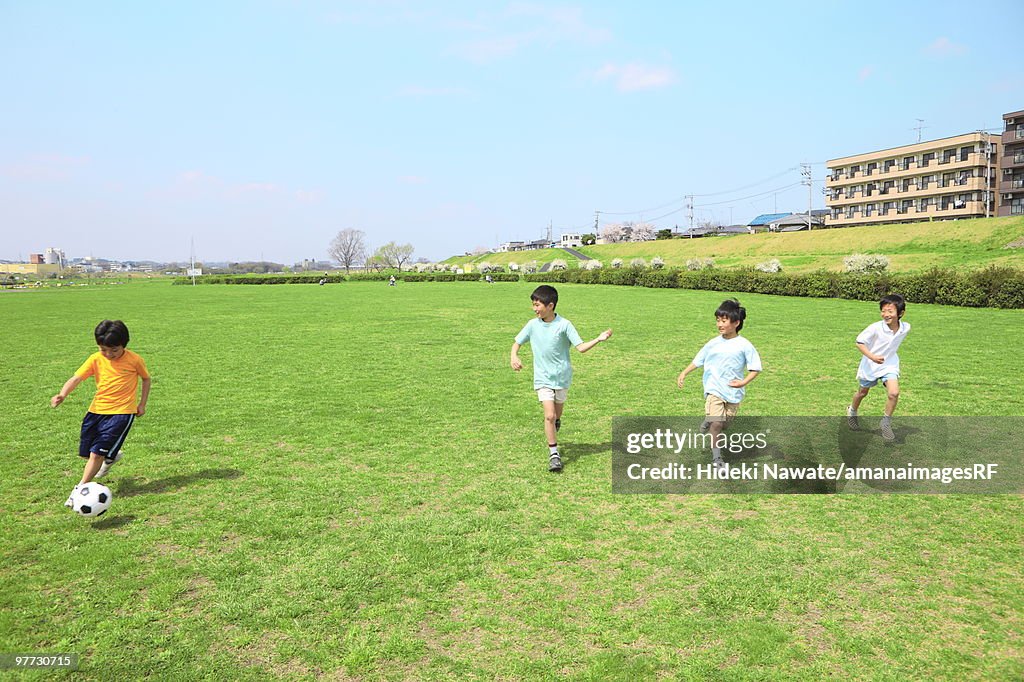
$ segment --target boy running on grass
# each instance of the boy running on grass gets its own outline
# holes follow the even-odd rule
[[[700,431],[712,433],[712,456],[715,467],[726,468],[721,452],[720,437],[726,424],[737,415],[739,405],[745,394],[745,386],[755,379],[762,370],[761,360],[757,351],[749,341],[739,335],[747,312],[734,298],[723,302],[715,312],[716,326],[720,334],[705,344],[690,364],[678,375],[677,386],[682,389],[687,375],[700,367],[704,367],[703,378],[706,416]]]
[[[881,321],[871,324],[856,337],[857,348],[863,355],[858,368],[857,378],[861,387],[854,393],[851,404],[847,407],[847,417],[849,428],[856,431],[860,427],[858,413],[859,406],[870,390],[881,381],[887,392],[887,398],[880,426],[883,439],[890,443],[896,439],[892,429],[891,420],[899,398],[900,361],[897,351],[910,330],[910,325],[901,320],[906,308],[904,297],[897,294],[888,294],[880,300]]]
[[[80,483],[74,489],[64,505],[71,508],[73,494],[79,487],[105,475],[113,465],[121,459],[121,448],[135,418],[144,415],[152,381],[142,357],[126,349],[129,339],[128,329],[122,321],[103,320],[96,328],[94,334],[99,351],[91,355],[51,400],[51,407],[57,408],[81,382],[91,376],[95,376],[96,392],[82,423],[78,456],[87,459]],[[141,395],[136,402],[136,393],[140,377],[142,381]]]
[[[580,353],[585,353],[599,343],[608,340],[613,332],[609,328],[592,341],[584,342],[570,321],[555,313],[558,297],[557,291],[553,286],[541,285],[531,294],[532,306],[536,317],[527,323],[516,337],[511,349],[511,368],[518,372],[524,367],[518,356],[518,351],[523,344],[530,342],[533,351],[534,371],[534,388],[543,407],[546,441],[549,447],[549,471],[556,472],[563,468],[557,444],[557,434],[572,376],[569,348],[574,345]]]

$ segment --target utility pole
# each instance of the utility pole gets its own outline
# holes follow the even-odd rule
[[[991,154],[992,146],[988,132],[982,131],[982,148],[986,156],[985,195],[985,218],[990,217],[990,196]]]
[[[599,234],[599,219],[600,211],[595,209],[595,220],[594,227],[595,241]]]
[[[803,178],[800,182],[808,187],[808,200],[807,221],[808,231],[812,229],[811,213],[812,207],[812,180],[811,165],[808,163],[801,163],[801,175]]]
[[[689,227],[692,237],[694,214],[693,195],[687,195],[687,203],[688,213]]]

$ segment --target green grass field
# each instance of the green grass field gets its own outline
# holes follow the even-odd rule
[[[559,309],[588,339],[610,325],[615,338],[574,359],[576,373],[561,432],[566,471],[550,475],[527,346],[521,375],[507,367],[512,337],[531,316],[528,283],[341,284],[328,286],[190,287],[151,282],[116,287],[0,292],[7,339],[0,382],[5,399],[0,419],[8,463],[3,487],[0,652],[73,652],[83,655],[78,679],[435,679],[1018,680],[1024,677],[1024,504],[1019,496],[817,495],[611,495],[611,419],[617,415],[702,415],[699,377],[680,392],[674,378],[714,333],[713,312],[723,293],[562,285]],[[1018,376],[1022,312],[910,305],[906,318],[914,329],[904,346],[901,415],[1024,415]],[[745,414],[818,415],[841,413],[855,387],[855,334],[879,316],[871,303],[747,295],[738,296],[750,313],[743,332],[761,352],[766,371],[748,390]],[[124,319],[154,378],[149,408],[128,439],[125,458],[105,480],[116,496],[110,512],[97,522],[75,516],[61,505],[82,470],[76,453],[79,424],[94,387],[90,380],[54,411],[47,401],[93,349],[91,328],[104,317]],[[880,415],[883,399],[875,391],[861,413]]]
[[[1011,217],[894,225],[882,225],[773,234],[739,235],[724,237],[681,239],[584,247],[578,250],[608,266],[613,258],[622,258],[627,265],[631,259],[661,257],[668,266],[684,266],[689,258],[714,258],[717,267],[752,267],[771,258],[778,258],[787,272],[806,272],[819,269],[842,270],[843,258],[854,253],[880,253],[890,258],[890,271],[900,272],[920,271],[935,267],[976,269],[992,264],[1024,268],[1024,248],[1005,248],[1024,238],[1024,217]],[[521,264],[535,259],[540,264],[562,257],[573,268],[578,261],[560,249],[547,249],[538,251],[490,254],[474,257],[451,258],[444,262],[455,263],[488,261],[503,264],[513,261]]]

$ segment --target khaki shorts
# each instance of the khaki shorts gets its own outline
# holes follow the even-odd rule
[[[536,389],[537,394],[540,402],[551,401],[558,403],[565,403],[567,398],[567,389],[563,388],[555,389],[547,387]]]
[[[723,421],[728,422],[735,418],[738,412],[739,403],[730,403],[726,402],[716,395],[712,394],[707,394],[705,404],[705,408],[706,416],[708,421]]]

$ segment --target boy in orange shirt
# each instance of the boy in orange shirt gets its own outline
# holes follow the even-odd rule
[[[129,331],[122,321],[103,320],[95,329],[95,339],[100,351],[91,355],[51,400],[51,407],[58,407],[80,383],[91,376],[95,377],[97,388],[81,427],[79,455],[87,460],[80,483],[76,485],[64,506],[71,507],[73,494],[80,486],[105,475],[121,457],[121,448],[136,416],[144,416],[151,385],[150,375],[142,358],[126,348],[129,340]],[[141,395],[136,402],[136,392],[140,377],[142,381]]]

